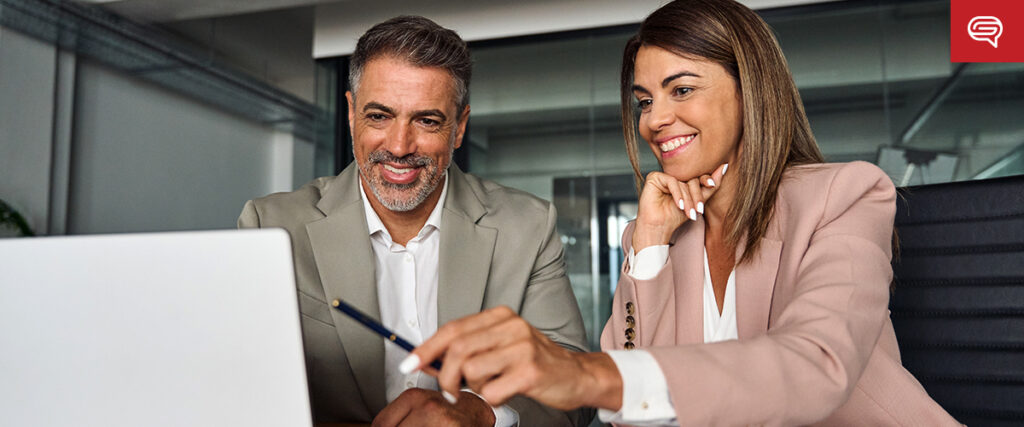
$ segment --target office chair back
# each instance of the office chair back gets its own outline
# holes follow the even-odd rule
[[[904,366],[916,376],[934,399],[961,422],[971,425],[1024,425],[1024,176],[901,188],[895,223],[900,243],[899,255],[893,261],[895,284],[890,306]]]

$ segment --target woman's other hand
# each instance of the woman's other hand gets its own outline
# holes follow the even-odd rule
[[[711,173],[683,182],[665,173],[656,171],[648,174],[640,196],[638,214],[632,240],[633,249],[636,253],[649,246],[667,244],[675,230],[687,220],[696,220],[698,215],[703,215],[706,202],[716,193],[729,164],[723,164]]]
[[[420,369],[437,377],[441,389],[457,397],[462,381],[486,400],[492,406],[502,405],[516,395],[523,395],[556,409],[565,410],[588,406],[617,410],[621,407],[622,380],[615,364],[606,353],[581,353],[568,350],[552,341],[507,307],[501,306],[450,322],[441,327],[436,334],[414,350],[401,367],[410,372]],[[436,359],[442,360],[442,368],[439,373],[429,368],[430,362]]]

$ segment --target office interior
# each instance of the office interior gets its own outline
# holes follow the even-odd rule
[[[466,171],[554,202],[568,271],[593,349],[608,315],[622,257],[620,234],[637,209],[635,187],[623,145],[619,113],[618,75],[623,46],[641,19],[663,1],[572,0],[507,2],[446,0],[437,2],[288,0],[254,2],[183,0],[0,0],[0,199],[21,215],[34,234],[46,236],[233,228],[244,201],[270,193],[293,190],[314,177],[335,174],[352,160],[344,100],[348,58],[357,37],[374,23],[398,14],[422,14],[456,30],[469,41],[474,61],[469,132],[455,159]],[[899,187],[1024,175],[1024,63],[950,63],[949,0],[751,0],[742,2],[759,12],[775,31],[801,93],[817,141],[829,162],[863,160],[879,165]],[[654,156],[642,152],[642,167],[656,169]],[[0,236],[15,237],[20,231],[6,226]]]

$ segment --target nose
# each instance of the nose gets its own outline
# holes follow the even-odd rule
[[[658,131],[670,125],[675,121],[676,117],[671,108],[663,102],[653,102],[650,107],[650,111],[647,115],[647,125],[651,131]]]
[[[387,137],[384,148],[393,155],[397,157],[403,157],[416,151],[416,139],[414,133],[414,128],[408,123],[399,122],[390,128]]]

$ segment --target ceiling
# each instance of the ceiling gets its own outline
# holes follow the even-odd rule
[[[359,21],[376,22],[380,13],[395,14],[423,7],[433,10],[507,8],[509,0],[432,0],[427,7],[415,0],[377,0],[371,3],[359,0],[74,0],[82,3],[93,4],[137,22],[151,24],[167,30],[183,39],[205,55],[239,69],[309,101],[313,100],[315,88],[314,38],[318,12],[339,14],[361,25],[343,25],[363,32],[365,25]],[[825,0],[740,0],[744,4],[756,9],[829,1]],[[530,0],[550,5],[560,3],[570,8],[584,0]]]
[[[360,10],[370,5],[358,0],[185,0],[76,0],[83,3],[99,4],[111,11],[144,22],[164,22],[202,18],[219,17],[282,9],[294,8],[329,3],[348,3],[352,14],[359,14]],[[835,0],[739,0],[752,9],[758,9],[812,3],[821,3]],[[491,3],[497,6],[507,4],[509,0],[476,0],[472,3]],[[434,0],[430,2],[434,7],[443,6],[447,3],[457,3],[461,0]],[[389,3],[400,5],[402,1],[392,0],[378,0],[371,5],[377,6]],[[575,0],[546,0],[550,3],[564,2],[571,3]]]
[[[343,0],[183,0],[78,0],[83,3],[100,4],[106,9],[124,16],[143,22],[164,22],[228,16],[283,9],[295,8],[325,3],[351,2],[355,8],[359,1]]]

